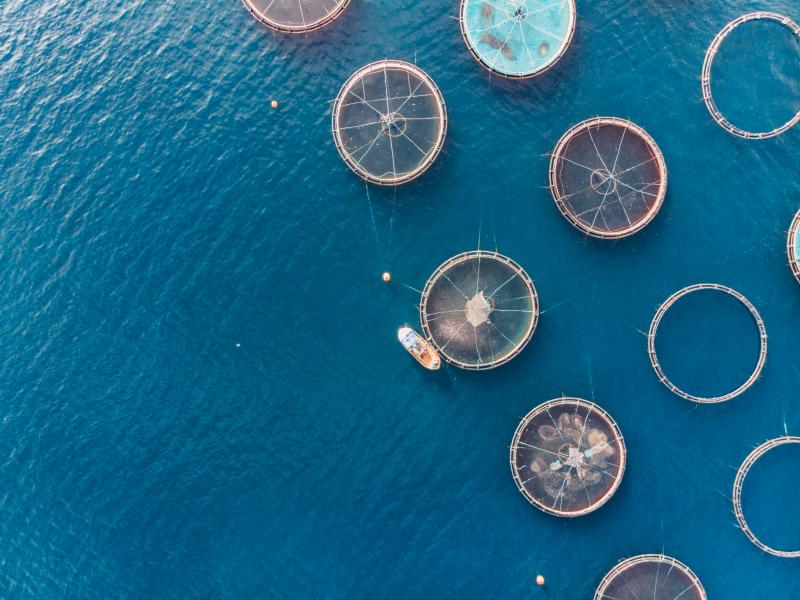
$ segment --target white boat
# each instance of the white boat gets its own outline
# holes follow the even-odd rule
[[[408,327],[400,327],[397,332],[398,339],[405,349],[425,368],[431,370],[438,370],[441,366],[441,360],[437,352],[429,342],[415,331]]]

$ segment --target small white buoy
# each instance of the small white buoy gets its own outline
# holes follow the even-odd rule
[[[236,343],[235,346],[237,348],[238,348],[242,345],[240,343]]]
[[[382,280],[387,283],[391,281],[391,273],[389,272],[384,272],[382,276]]]
[[[277,100],[272,100],[270,104],[273,109],[277,109],[279,105]]]
[[[537,575],[536,580],[536,582],[538,586],[542,586],[545,584],[545,580],[544,576],[540,575]]]

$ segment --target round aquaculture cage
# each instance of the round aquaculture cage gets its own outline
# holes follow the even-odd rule
[[[800,282],[800,211],[798,211],[794,218],[789,231],[787,246],[787,250],[791,269],[796,279]]]
[[[744,24],[758,21],[776,23],[786,28],[794,35],[796,39],[800,41],[800,26],[788,17],[777,13],[760,11],[746,14],[739,17],[728,23],[714,38],[706,53],[702,71],[702,90],[705,103],[714,121],[731,134],[746,139],[764,139],[777,136],[794,126],[800,119],[800,109],[786,122],[766,131],[750,131],[734,125],[722,112],[715,101],[712,91],[712,71],[715,59],[724,41],[738,28]]]
[[[415,65],[395,60],[383,60],[366,65],[351,76],[340,90],[333,107],[332,126],[336,147],[347,165],[366,181],[383,185],[397,185],[413,180],[427,170],[441,151],[446,134],[447,120],[445,104],[441,93],[431,78]]]
[[[753,304],[744,296],[735,290],[719,284],[709,283],[701,283],[684,288],[674,293],[659,306],[651,322],[648,337],[648,353],[651,364],[661,382],[675,394],[685,399],[700,403],[718,403],[733,399],[748,390],[756,381],[762,372],[767,356],[767,335],[764,323],[759,313]],[[732,391],[718,396],[706,397],[689,393],[683,390],[673,383],[664,372],[656,351],[656,340],[659,326],[664,316],[677,301],[686,296],[700,291],[712,291],[724,293],[737,300],[745,307],[752,317],[758,329],[759,345],[759,352],[757,361],[754,369],[747,379],[738,387]]]
[[[612,497],[621,483],[626,463],[626,449],[622,435],[617,425],[607,412],[593,403],[581,399],[565,397],[547,402],[537,407],[522,419],[514,435],[510,451],[511,471],[517,487],[530,503],[549,514],[565,517],[574,517],[587,514],[601,507]]]
[[[263,24],[275,30],[290,33],[304,33],[321,28],[333,21],[344,11],[350,0],[242,0],[244,5],[254,18]]]
[[[574,0],[461,0],[460,15],[461,32],[468,48],[475,58],[486,68],[492,72],[508,78],[524,78],[536,76],[548,70],[563,56],[570,44],[574,33],[576,21],[576,10]]]
[[[597,117],[579,123],[571,128],[561,137],[552,154],[549,171],[550,188],[557,206],[566,219],[584,233],[598,238],[617,239],[636,233],[650,222],[661,208],[667,191],[667,167],[659,147],[647,132],[633,122],[613,117]]]
[[[622,561],[606,574],[595,592],[594,600],[641,600],[645,598],[655,600],[707,600],[707,595],[699,579],[688,566],[674,558],[659,554],[648,554],[632,557]]]
[[[784,436],[769,440],[754,449],[746,458],[738,470],[733,487],[733,504],[735,516],[739,526],[751,542],[763,551],[777,557],[788,558],[800,558],[800,549],[794,550],[782,550],[776,549],[762,542],[754,533],[745,519],[742,503],[742,493],[745,480],[749,472],[756,462],[771,450],[781,446],[793,444],[800,444],[800,437],[792,436]]]
[[[420,306],[421,325],[426,336],[434,345],[446,361],[460,368],[475,370],[489,369],[504,364],[521,352],[533,335],[538,319],[538,296],[532,280],[522,268],[512,260],[497,253],[478,250],[460,254],[448,260],[437,269],[428,280],[422,294]]]

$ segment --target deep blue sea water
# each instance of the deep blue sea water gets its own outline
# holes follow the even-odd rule
[[[799,598],[798,562],[763,555],[737,530],[729,501],[736,467],[756,444],[785,432],[800,434],[800,287],[787,269],[785,232],[800,204],[800,129],[763,143],[735,139],[712,122],[701,99],[700,72],[706,47],[725,22],[750,9],[772,9],[800,19],[797,1],[577,0],[579,25],[567,56],[539,80],[519,82],[490,79],[462,44],[455,0],[356,0],[333,25],[306,37],[275,36],[254,22],[239,2],[5,0],[0,7],[0,265],[0,361],[0,598],[60,598],[511,598],[586,599],[620,557],[663,550],[692,566],[714,600]],[[544,312],[532,343],[512,363],[490,372],[421,372],[394,340],[397,325],[417,322],[417,290],[445,258],[478,245],[518,260],[535,280]],[[340,160],[330,135],[330,103],[344,80],[363,63],[386,57],[415,61],[433,77],[447,100],[450,121],[446,149],[422,179],[393,191],[366,187]],[[642,233],[617,243],[586,239],[558,214],[547,188],[547,154],[568,126],[597,114],[628,117],[647,129],[663,150],[670,172],[668,197],[659,216]],[[670,394],[649,368],[644,332],[658,304],[681,286],[712,280],[739,289],[760,309],[770,336],[769,356],[763,377],[749,393],[722,406],[697,406]],[[628,445],[628,471],[615,497],[597,513],[569,522],[545,515],[525,502],[508,473],[508,444],[521,415],[561,393],[594,399],[616,418]],[[745,497],[766,542],[799,544],[798,454],[787,451],[754,472]],[[721,356],[712,363],[744,370],[754,359],[752,322],[736,316],[729,327],[704,330]],[[757,81],[766,112],[786,109],[768,90],[797,91],[766,68]],[[693,373],[678,345],[667,359],[690,380]],[[548,577],[545,590],[532,584],[537,572]],[[742,92],[740,109],[759,111]]]

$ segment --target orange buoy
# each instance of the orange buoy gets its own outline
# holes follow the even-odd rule
[[[276,99],[271,101],[271,106],[273,109],[277,109],[279,105]]]
[[[540,575],[537,575],[536,580],[536,582],[538,586],[542,586],[545,584],[545,580],[544,576]]]
[[[391,276],[390,272],[384,272],[382,276],[382,280],[387,283],[391,281]]]

